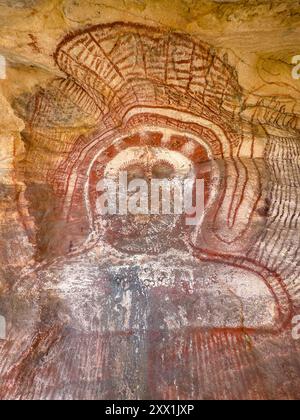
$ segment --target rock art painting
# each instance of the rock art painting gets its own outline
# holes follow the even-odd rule
[[[0,198],[0,400],[111,400],[300,399],[300,261],[299,257],[300,189],[300,25],[298,1],[163,1],[148,0],[66,1],[62,0],[0,1]],[[190,198],[189,212],[169,211]],[[113,192],[104,196],[105,181],[109,180]],[[155,197],[155,181],[162,182]]]

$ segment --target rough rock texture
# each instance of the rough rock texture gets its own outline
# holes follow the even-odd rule
[[[0,260],[0,315],[7,320],[7,338],[0,341],[0,399],[298,399],[300,395],[299,341],[293,332],[294,317],[300,314],[299,287],[300,81],[292,78],[292,57],[299,55],[300,5],[298,1],[124,0],[84,1],[54,0],[1,1],[0,6],[0,53],[6,60],[5,78],[0,81]],[[198,226],[187,226],[181,216],[153,215],[101,216],[97,208],[98,181],[106,175],[127,171],[130,177],[159,178],[180,176],[191,167],[195,178],[205,179],[205,214]]]

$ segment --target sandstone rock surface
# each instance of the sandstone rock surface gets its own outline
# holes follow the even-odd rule
[[[298,399],[300,395],[299,331],[296,324],[300,309],[299,213],[300,161],[300,81],[297,75],[300,27],[299,1],[125,0],[1,0],[0,5],[0,281],[0,315],[6,322],[6,338],[0,341],[0,399]],[[187,226],[182,215],[101,215],[97,206],[99,195],[98,182],[107,174],[117,177],[123,170],[132,179],[191,177],[204,180],[204,216],[196,226]]]

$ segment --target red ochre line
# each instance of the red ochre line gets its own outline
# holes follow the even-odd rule
[[[219,241],[225,244],[230,245],[234,243],[243,237],[251,227],[251,222],[253,218],[255,212],[258,206],[259,201],[261,200],[262,194],[261,182],[260,175],[258,178],[260,187],[259,190],[260,191],[254,203],[246,225],[232,240],[227,240],[223,238],[218,234],[217,219],[221,210],[222,205],[223,205],[227,190],[228,187],[227,182],[227,178],[225,175],[224,180],[225,185],[222,189],[222,195],[218,201],[218,206],[214,210],[214,216],[212,229],[209,234],[213,233],[218,240]],[[225,170],[227,166],[227,161],[224,160]],[[244,198],[244,197],[241,197],[241,204]],[[227,223],[228,225],[228,218]],[[257,170],[259,173],[258,169]]]
[[[128,24],[121,22],[114,22],[116,23],[105,25],[99,25],[67,35],[60,43],[54,55],[54,58],[58,66],[63,70],[64,66],[62,68],[59,62],[59,53],[64,51],[64,46],[68,44],[67,52],[68,55],[74,46],[85,42],[82,38],[83,33],[94,37],[91,33],[107,29],[110,29],[110,34],[105,38],[99,39],[98,44],[107,39],[114,40],[115,37],[119,35],[115,29],[117,28],[121,28],[122,32],[121,36],[126,36],[126,33],[124,33],[123,28],[127,29],[127,34],[129,35],[133,33],[139,37],[140,44],[142,42],[141,31],[149,40],[150,33],[154,33],[161,36],[167,32],[158,29],[136,24]],[[225,88],[219,93],[224,97],[224,92],[229,84],[236,90],[241,90],[236,79],[234,71],[228,64],[223,62],[220,58],[211,54],[209,46],[202,43],[195,43],[190,36],[176,33],[168,36],[172,39],[181,41],[181,43],[187,42],[188,50],[185,50],[185,54],[189,54],[189,61],[193,61],[193,46],[197,45],[202,52],[201,57],[206,55],[208,60],[211,55],[213,58],[215,71],[216,70],[218,74],[221,70],[223,73],[225,68],[228,72]],[[160,38],[154,38],[154,42],[159,42]],[[76,37],[80,38],[75,43]]]
[[[203,127],[198,124],[192,123],[186,123],[180,122],[180,129],[185,130],[185,134],[188,135],[189,130],[194,134],[200,134],[204,141],[209,142],[205,138],[205,133],[209,133],[210,131],[207,127],[203,131]],[[81,166],[86,160],[86,165],[90,160],[89,155],[95,156],[95,149],[97,149],[101,143],[105,143],[105,132],[99,141],[89,152],[89,153],[83,161],[80,161],[79,155],[74,161],[73,169],[70,169],[67,182],[67,186],[69,185],[69,181],[72,174],[79,163]],[[166,126],[171,123],[176,129],[178,126],[178,122],[175,120],[168,117],[146,113],[144,114],[139,114],[132,117],[128,122],[126,126],[131,124],[132,120],[152,116],[158,120],[165,122]],[[60,174],[64,166],[70,162],[71,154],[70,152],[68,156],[65,161],[65,162],[60,165],[57,173]],[[82,155],[83,151],[88,148],[91,142],[87,144],[78,152],[76,150],[72,153],[80,153]],[[117,128],[117,129],[126,133],[126,127],[121,123]],[[221,148],[222,144],[216,135],[212,132],[211,132],[212,136],[217,140]],[[126,148],[126,143],[124,141],[123,148]],[[113,134],[109,133],[109,138],[111,138]],[[55,178],[51,180],[55,183]],[[95,137],[90,138],[94,141]],[[215,149],[215,155],[218,153]],[[108,134],[111,130],[107,130]]]
[[[196,258],[209,262],[224,264],[229,264],[237,268],[245,269],[261,277],[272,294],[276,303],[278,311],[284,318],[279,330],[280,331],[285,330],[290,324],[292,320],[294,306],[286,286],[279,274],[260,264],[259,262],[244,256],[239,256],[231,254],[223,254],[196,247],[191,243],[192,248],[195,250],[194,254]],[[270,285],[266,279],[268,276],[274,278],[274,279],[280,287],[285,296],[288,307],[287,311],[283,310],[278,297],[274,291],[274,286]],[[244,263],[252,264],[252,268],[251,268]],[[196,251],[200,253],[201,254],[197,254]]]

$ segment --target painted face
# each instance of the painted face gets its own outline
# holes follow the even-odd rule
[[[162,141],[154,147],[141,144],[145,138],[151,145],[151,139],[158,139],[159,131],[138,132],[137,138],[141,141],[140,145],[126,147],[127,138],[122,141],[124,149],[119,151],[104,167],[101,155],[92,168],[89,199],[91,204],[99,235],[103,234],[103,239],[116,248],[130,254],[148,253],[153,254],[173,249],[183,247],[183,242],[191,232],[188,222],[193,214],[190,208],[195,208],[195,217],[201,212],[209,193],[211,164],[207,161],[195,162],[191,160],[193,148],[203,149],[203,157],[207,156],[204,148],[184,136],[178,137],[186,144],[187,154],[172,149],[173,138],[167,138],[167,133],[161,136]],[[101,209],[96,210],[99,199],[99,182],[103,177],[111,182],[113,191],[106,199],[102,199],[102,204],[109,207],[109,201],[113,202],[108,215],[103,215]],[[200,191],[196,179],[203,181],[205,187]],[[187,148],[191,148],[189,156]],[[125,209],[120,207],[122,203]],[[101,196],[103,192],[101,187]]]

